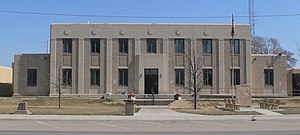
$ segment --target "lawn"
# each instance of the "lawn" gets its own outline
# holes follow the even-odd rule
[[[278,111],[274,111],[282,114],[300,114],[300,99],[283,99],[280,105],[279,106],[280,110]]]
[[[218,108],[218,106],[224,106],[224,104],[223,100],[199,100],[197,103],[197,110],[193,109],[193,101],[181,100],[179,101],[177,101],[171,104],[171,108],[176,111],[179,112],[196,114],[205,115],[260,115],[260,113],[254,112],[248,112],[242,111],[244,112],[236,111],[228,111]]]
[[[98,99],[94,99],[72,98],[62,98],[61,105],[61,109],[58,109],[58,98],[42,97],[23,98],[9,97],[1,97],[0,100],[0,114],[9,114],[13,113],[16,109],[18,105],[19,102],[27,102],[29,111],[36,115],[122,115],[124,114],[125,106],[123,101],[106,101]]]

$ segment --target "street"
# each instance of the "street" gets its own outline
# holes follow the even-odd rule
[[[299,134],[300,130],[299,129],[300,120],[262,120],[258,121],[234,120],[213,120],[193,121],[189,120],[171,121],[142,121],[136,120],[132,121],[130,120],[120,121],[114,120],[110,121],[76,120],[0,120],[0,135],[27,135],[31,134],[36,135],[40,134],[45,135],[49,135],[54,134],[58,135],[67,134],[102,134],[121,135],[132,134],[130,135],[139,134],[147,135],[170,134],[180,135],[187,134],[193,134],[220,135],[232,134],[237,135],[241,134],[252,135],[256,134],[267,135],[274,135]]]

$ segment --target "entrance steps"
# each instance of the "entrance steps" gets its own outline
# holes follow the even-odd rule
[[[141,106],[167,106],[173,102],[174,102],[173,98],[172,100],[166,99],[156,99],[155,98],[154,103],[152,99],[136,99],[135,101],[134,99],[135,104]]]

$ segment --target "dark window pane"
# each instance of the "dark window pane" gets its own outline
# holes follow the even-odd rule
[[[274,74],[273,69],[266,69],[264,70],[265,78],[265,85],[268,85],[273,86],[274,84]]]
[[[212,40],[210,39],[204,39],[202,40],[203,46],[203,54],[212,54]]]
[[[128,53],[128,39],[124,38],[120,39],[118,39],[119,45],[119,53]]]
[[[100,38],[91,38],[90,41],[91,49],[91,53],[100,53]]]
[[[90,80],[90,84],[93,86],[100,86],[100,69],[91,69],[90,72],[91,79]]]
[[[240,54],[240,41],[241,40],[237,39],[232,40],[231,38],[230,43],[231,51],[233,48],[234,54]],[[232,47],[232,43],[234,43],[233,45]]]
[[[27,72],[27,85],[30,86],[37,86],[37,69],[28,69]]]
[[[147,52],[150,53],[156,53],[156,39],[146,39],[147,45]]]
[[[119,69],[119,85],[122,86],[128,86],[128,70],[126,69]]]
[[[62,70],[63,74],[63,85],[66,86],[72,86],[72,69],[64,69]]]
[[[176,85],[184,86],[184,80],[185,78],[184,69],[175,69],[176,81]]]
[[[234,82],[233,81],[234,85],[240,85],[240,69],[234,69],[234,78],[232,78],[232,69],[229,71],[231,71],[230,74],[231,79],[233,79],[235,80],[233,80]],[[231,80],[231,84],[232,84],[232,80]]]
[[[184,53],[184,39],[176,39],[174,40],[175,44],[175,53]]]
[[[63,52],[66,53],[72,53],[72,39],[66,38],[68,39],[63,39]]]
[[[212,69],[203,69],[203,73],[204,77],[203,75],[203,82],[204,80],[203,84],[206,86],[212,86]]]

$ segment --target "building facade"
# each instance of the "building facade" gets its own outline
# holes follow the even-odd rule
[[[283,62],[286,56],[278,57],[277,62],[272,61],[275,56],[251,56],[251,38],[249,25],[235,25],[235,31],[234,40],[232,40],[231,33],[231,25],[213,25],[191,24],[104,24],[100,23],[90,24],[91,23],[76,24],[56,23],[51,25],[51,42],[49,67],[50,71],[48,84],[53,85],[44,90],[49,92],[50,96],[56,96],[59,85],[65,95],[73,95],[80,96],[82,95],[97,96],[105,94],[120,95],[126,94],[132,92],[139,95],[155,94],[160,95],[172,95],[177,92],[189,95],[193,93],[189,89],[189,84],[190,76],[187,71],[190,67],[189,58],[194,52],[201,60],[201,67],[202,75],[198,77],[202,80],[203,87],[199,92],[200,95],[231,95],[231,82],[232,70],[234,77],[233,77],[235,85],[246,84],[254,88],[257,96],[273,96],[278,93],[276,96],[286,96],[286,81],[280,75],[282,68],[287,65]],[[267,93],[258,93],[267,89],[278,89],[279,92]],[[273,62],[272,68],[266,63],[257,63],[261,61]],[[265,75],[274,79],[268,79],[262,80]],[[233,44],[233,53],[231,51],[230,44]],[[271,70],[264,70],[268,67]],[[276,68],[282,64],[281,68]],[[280,85],[277,85],[279,80]]]

